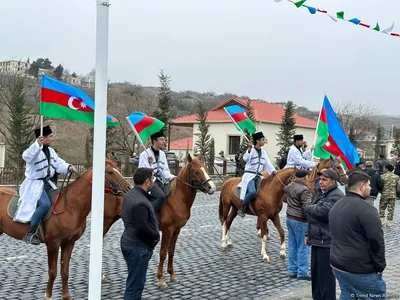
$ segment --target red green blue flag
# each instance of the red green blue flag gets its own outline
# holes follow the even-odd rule
[[[42,74],[41,87],[40,115],[45,117],[56,118],[75,121],[86,123],[90,125],[94,125],[94,116],[95,102],[83,91],[75,87],[48,77]],[[117,126],[121,124],[116,118],[107,113],[107,126]]]
[[[246,114],[246,113],[245,109],[238,105],[234,105],[230,106],[224,107],[225,110],[232,120],[236,126],[239,131],[243,131],[243,132],[247,131],[249,134],[253,134],[256,132],[256,128],[254,123],[250,120]]]
[[[339,157],[343,160],[345,167],[348,171],[351,170],[354,165],[359,162],[359,156],[356,147],[351,142],[342,127],[326,95],[321,110],[317,128],[317,138],[314,152],[314,156],[319,158],[326,159],[331,157],[329,156]]]
[[[140,140],[142,144],[148,138],[152,135],[160,131],[165,125],[163,122],[155,118],[147,116],[147,115],[141,112],[134,112],[126,118],[131,126],[136,135]]]

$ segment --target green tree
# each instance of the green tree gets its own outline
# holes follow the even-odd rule
[[[198,112],[196,118],[196,119],[199,123],[198,124],[198,131],[199,133],[195,144],[195,148],[196,152],[195,155],[199,155],[202,154],[203,158],[207,165],[208,160],[207,159],[208,154],[209,156],[211,143],[212,138],[209,129],[210,126],[207,121],[208,113],[204,106],[202,101],[198,101]]]
[[[214,174],[214,169],[215,151],[215,143],[214,138],[211,138],[210,144],[209,153],[207,156],[207,166],[209,173],[210,174]]]
[[[36,78],[38,78],[39,74],[39,69],[44,69],[48,70],[53,68],[52,63],[48,58],[38,58],[37,60],[32,62],[28,71],[28,73]]]
[[[374,151],[374,156],[376,161],[378,159],[380,154],[381,154],[381,146],[383,134],[383,129],[381,125],[379,123],[376,130],[376,137]]]
[[[294,117],[295,111],[295,107],[292,101],[288,101],[284,109],[284,113],[281,119],[282,120],[279,128],[279,132],[275,135],[277,135],[278,144],[280,147],[276,159],[278,163],[286,153],[293,142],[293,136],[295,133],[296,123]]]
[[[394,144],[393,142],[392,148],[390,154],[396,157],[399,155],[400,155],[400,130],[398,129],[394,131]]]
[[[77,78],[77,74],[74,72],[70,75],[74,78]]]
[[[54,72],[54,76],[57,80],[62,81],[64,70],[63,66],[60,64],[54,69],[53,74]]]
[[[5,140],[7,152],[7,163],[18,168],[17,170],[21,170],[22,172],[16,176],[18,176],[18,180],[22,179],[23,170],[24,162],[22,158],[22,154],[33,142],[35,138],[32,130],[37,126],[39,118],[39,112],[38,105],[31,99],[27,95],[26,91],[28,87],[24,77],[12,76],[7,76],[2,78],[0,85],[0,103],[1,107],[0,120],[0,132],[3,136]],[[39,93],[34,93],[36,98]]]
[[[170,118],[171,94],[170,81],[171,81],[170,77],[165,74],[163,70],[162,69],[158,75],[158,76],[160,83],[158,98],[159,102],[158,104],[158,108],[153,112],[153,116],[166,124],[164,130],[167,130]]]

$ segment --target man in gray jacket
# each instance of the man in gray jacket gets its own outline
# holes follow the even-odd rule
[[[306,206],[305,210],[308,220],[308,231],[305,239],[305,243],[312,246],[311,253],[311,271],[312,295],[314,300],[336,300],[336,284],[330,263],[330,252],[331,236],[329,226],[329,220],[328,216],[330,211],[337,201],[344,196],[343,192],[338,188],[337,182],[339,178],[334,169],[326,169],[317,173],[320,177],[320,192],[312,204]]]
[[[289,277],[307,280],[312,279],[308,274],[308,265],[309,249],[304,242],[304,237],[307,230],[307,219],[304,210],[305,206],[311,203],[312,198],[312,194],[307,185],[308,175],[308,171],[303,169],[296,171],[295,175],[296,177],[293,181],[283,189],[287,195],[287,208],[286,212],[287,216],[288,244],[289,258],[288,267]]]

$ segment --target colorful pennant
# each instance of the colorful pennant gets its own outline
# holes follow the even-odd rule
[[[400,37],[400,34],[392,32],[394,28],[394,23],[389,27],[385,29],[381,29],[381,28],[378,22],[375,26],[372,26],[363,22],[357,18],[346,19],[344,11],[340,11],[333,15],[326,10],[308,6],[304,4],[307,0],[294,1],[292,0],[285,0],[292,3],[298,8],[303,7],[308,10],[310,14],[314,14],[319,13],[325,14],[332,20],[336,22],[339,20],[346,21],[354,24],[355,25],[361,26],[375,31],[395,37]],[[284,0],[273,0],[278,3]]]

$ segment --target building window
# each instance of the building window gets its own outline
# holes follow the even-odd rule
[[[229,136],[229,154],[235,154],[239,151],[241,142],[241,140],[240,136]]]

